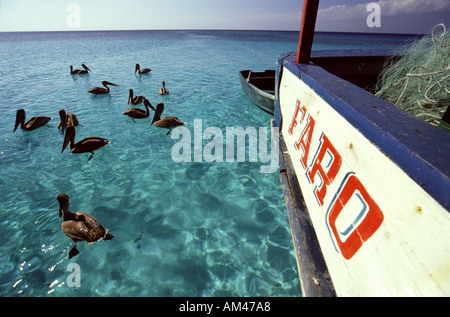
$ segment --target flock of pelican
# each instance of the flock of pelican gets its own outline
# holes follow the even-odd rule
[[[76,247],[78,242],[82,241],[86,241],[88,245],[100,240],[109,240],[114,237],[108,233],[109,229],[104,229],[101,225],[94,217],[87,213],[79,212],[74,213],[69,210],[69,196],[61,192],[56,198],[59,204],[59,216],[63,218],[61,229],[63,233],[73,240],[74,244],[73,248],[69,251],[69,259],[77,255],[79,252]],[[57,126],[64,136],[65,134],[61,153],[69,146],[71,153],[91,153],[87,161],[92,159],[95,151],[109,144],[111,142],[104,138],[94,136],[83,138],[75,143],[76,129],[79,125],[78,117],[73,113],[66,113],[65,108],[59,111],[60,120]],[[136,123],[135,119],[144,119],[150,117],[150,108],[154,113],[151,125],[169,130],[167,134],[168,136],[172,128],[187,124],[176,117],[172,116],[161,118],[164,108],[164,103],[158,103],[156,108],[152,106],[148,99],[143,96],[134,96],[134,90],[129,88],[129,93],[128,104],[135,105],[143,104],[145,109],[135,107],[124,110],[123,115],[129,116]],[[19,109],[16,113],[16,120],[13,133],[20,127],[23,131],[31,131],[37,129],[46,125],[52,118],[47,116],[35,116],[26,122],[26,113],[24,109]],[[105,87],[93,87],[86,92],[96,95],[109,94],[111,89],[107,86],[119,86],[115,84],[104,80],[101,84]],[[70,75],[76,75],[88,74],[92,71],[85,64],[81,64],[83,69],[74,69],[70,65]],[[152,69],[146,68],[141,69],[139,64],[136,64],[135,73],[142,74],[148,74]],[[166,95],[170,93],[165,86],[164,80],[162,86],[159,90],[159,95]]]
[[[76,129],[78,122],[76,115],[72,113],[66,114],[65,109],[59,110],[60,120],[57,126],[65,136],[61,152],[62,154],[69,144],[71,153],[91,153],[88,162],[93,156],[95,151],[107,145],[111,142],[104,138],[92,136],[83,139],[75,143]],[[176,117],[172,116],[161,118],[161,115],[164,110],[164,103],[158,103],[156,110],[144,96],[134,96],[134,90],[129,88],[129,93],[128,104],[135,105],[143,104],[145,109],[135,107],[125,110],[122,115],[130,116],[135,123],[135,119],[143,119],[150,116],[150,108],[155,112],[151,124],[161,128],[169,129],[168,135],[172,128],[186,124]],[[53,118],[45,116],[35,116],[25,123],[26,113],[24,109],[18,109],[16,115],[16,120],[13,132],[20,126],[23,131],[30,131],[44,126]],[[104,87],[93,87],[86,92],[96,95],[101,95],[110,93],[110,86],[119,86],[115,84],[107,81],[101,81]],[[82,69],[74,69],[70,65],[70,75],[78,75],[87,74],[92,71],[84,64],[82,64]],[[135,73],[144,74],[150,73],[152,69],[146,68],[141,69],[139,64],[136,64]],[[159,95],[168,95],[169,91],[165,86],[164,80],[162,86],[159,90]]]

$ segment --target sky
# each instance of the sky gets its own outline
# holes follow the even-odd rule
[[[254,30],[288,30],[299,31],[304,0],[0,0],[0,32],[11,31],[72,31],[95,30],[117,30],[190,29],[231,29]],[[443,23],[450,28],[450,0],[320,0],[316,26],[316,31],[359,32],[376,33],[411,33],[415,34],[429,32],[436,24]],[[369,3],[375,3],[378,9],[369,9]],[[368,17],[372,22],[370,27],[367,21]]]

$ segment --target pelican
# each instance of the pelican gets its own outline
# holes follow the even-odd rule
[[[161,95],[165,95],[169,94],[169,92],[165,87],[165,83],[163,80],[162,84],[162,88],[159,89],[159,94]]]
[[[102,81],[102,85],[107,88],[97,87],[95,87],[88,90],[87,92],[95,95],[102,94],[107,94],[111,91],[110,90],[108,86],[109,85],[118,86],[118,85],[111,83],[107,81]]]
[[[62,134],[64,134],[66,127],[71,126],[75,126],[76,128],[79,124],[79,122],[76,115],[72,113],[66,114],[66,113],[65,109],[60,109],[59,111],[60,119],[61,119],[57,126],[58,129],[62,128]]]
[[[20,124],[21,129],[27,131],[29,131],[34,130],[45,125],[52,119],[51,117],[43,116],[38,116],[32,117],[29,121],[25,123],[26,113],[24,109],[18,109],[16,115],[16,119],[15,126],[13,132],[14,133],[17,129]]]
[[[85,69],[75,69],[74,71],[72,64],[70,67],[70,72],[72,75],[79,74],[88,74],[89,71],[92,71],[84,64],[80,65]]]
[[[137,71],[139,75],[140,74],[147,74],[152,71],[150,70],[152,69],[146,68],[140,69],[140,66],[137,62],[135,69],[135,75]]]
[[[171,131],[171,129],[176,127],[179,126],[187,124],[187,122],[183,122],[181,121],[176,117],[172,116],[166,117],[162,119],[160,117],[164,109],[164,104],[162,103],[158,103],[155,112],[154,117],[151,124],[155,124],[157,127],[169,129],[168,136]]]
[[[74,246],[69,252],[69,259],[79,254],[79,252],[76,247],[78,242],[82,241],[86,241],[88,245],[100,240],[109,240],[115,237],[109,234],[109,229],[105,229],[92,215],[84,212],[71,212],[69,209],[70,207],[68,194],[60,193],[56,198],[59,204],[59,217],[64,218],[61,227],[63,233],[74,241]]]
[[[87,137],[75,143],[74,144],[74,140],[76,135],[76,130],[75,126],[67,126],[63,146],[61,152],[62,154],[69,143],[70,143],[70,151],[75,154],[82,153],[91,153],[91,155],[88,159],[88,162],[93,156],[95,151],[105,146],[111,142],[105,138],[97,137]]]
[[[147,99],[144,99],[143,103],[146,109],[145,111],[139,108],[133,108],[127,109],[124,113],[123,111],[123,115],[127,115],[133,119],[143,119],[149,117],[149,107],[155,111],[157,111],[155,109]]]
[[[129,94],[128,103],[129,105],[131,101],[132,106],[133,105],[136,105],[142,103],[145,98],[144,96],[134,96],[133,91],[133,89],[129,89]]]

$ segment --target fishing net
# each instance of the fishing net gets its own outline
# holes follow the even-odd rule
[[[437,24],[431,33],[404,46],[395,54],[386,61],[384,68],[379,77],[376,88],[376,95],[411,113],[415,116],[434,125],[438,125],[446,110],[450,104],[450,41],[447,36],[446,26],[443,24]]]

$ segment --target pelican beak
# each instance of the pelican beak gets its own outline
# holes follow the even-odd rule
[[[68,145],[70,141],[68,135],[68,133],[66,133],[63,144],[62,148],[61,153],[63,153],[65,149]]]
[[[128,104],[130,104],[131,99],[132,101],[133,94],[133,90],[131,89],[129,89],[129,93]]]
[[[151,104],[148,100],[149,99],[144,99],[143,101],[144,105],[146,105],[150,108],[156,112],[156,110]]]
[[[13,132],[13,133],[17,130],[18,126],[24,121],[25,117],[25,110],[21,109],[19,109],[18,111],[17,109],[15,125]]]
[[[16,118],[15,126],[13,132],[13,133],[15,132],[20,124],[19,116],[17,113]]]
[[[66,128],[66,132],[62,148],[61,153],[63,153],[66,148],[70,142],[70,141],[74,139],[75,135],[75,127],[71,126],[70,126]]]
[[[92,71],[84,64],[82,64],[82,67],[87,71]]]
[[[160,120],[161,115],[163,112],[164,108],[164,104],[162,103],[158,103],[156,108],[155,112],[151,125],[155,122],[159,120]]]
[[[61,126],[62,134],[64,134],[67,124],[67,117],[66,113],[64,109],[61,109],[59,112],[61,122]]]

